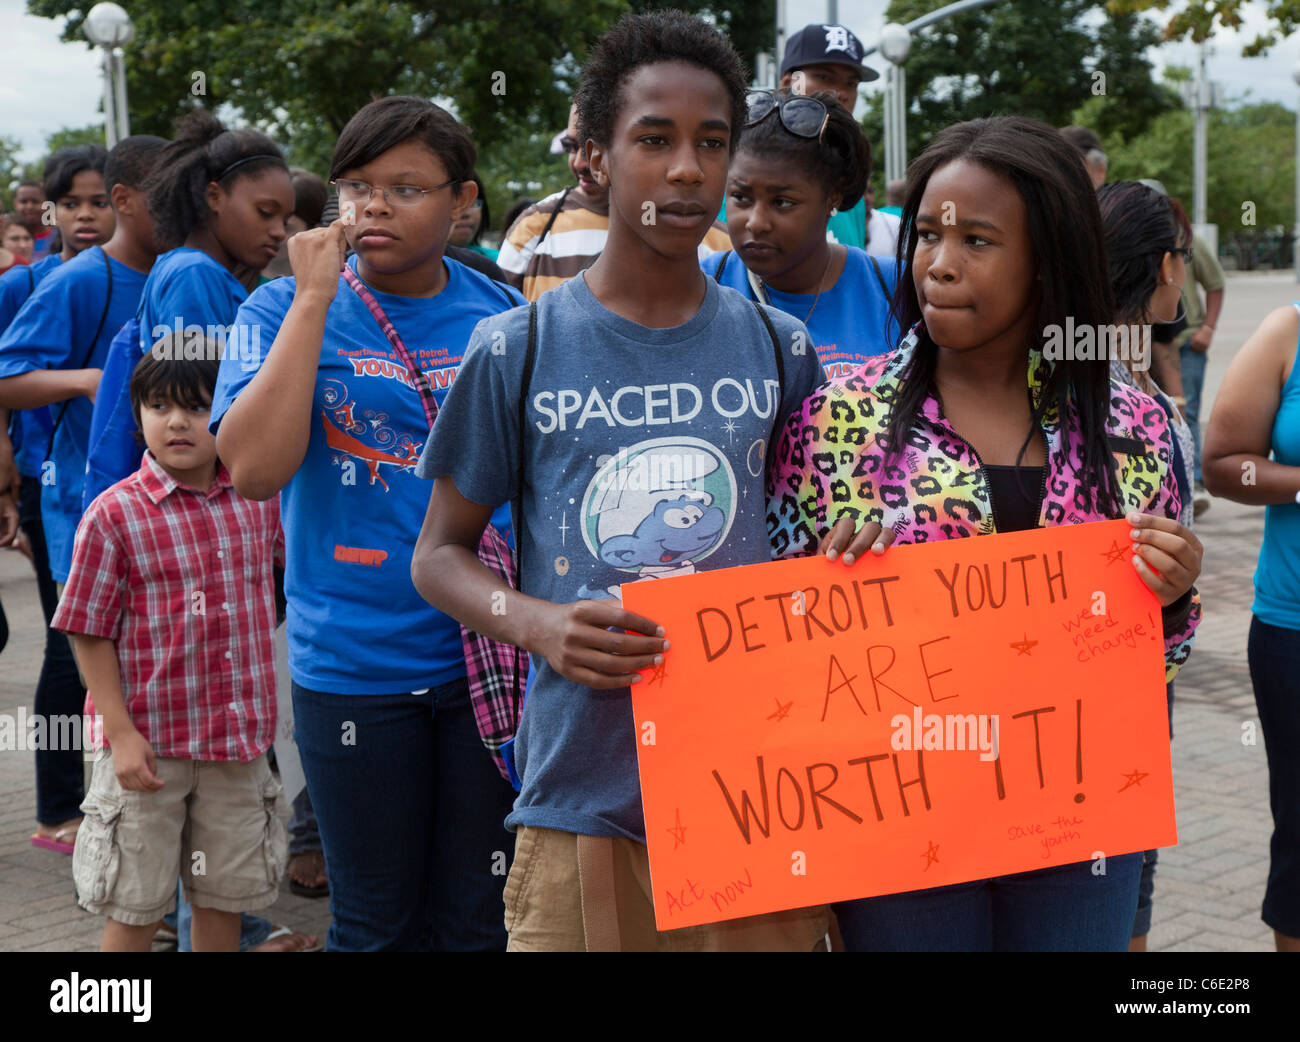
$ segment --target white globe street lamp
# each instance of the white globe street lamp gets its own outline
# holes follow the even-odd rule
[[[90,42],[103,50],[105,132],[107,147],[111,148],[120,140],[129,135],[129,120],[127,108],[124,59],[122,49],[134,39],[135,31],[132,21],[126,11],[116,3],[102,2],[91,8],[83,25],[83,31]]]

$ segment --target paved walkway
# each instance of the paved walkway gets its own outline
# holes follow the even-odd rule
[[[1269,817],[1264,743],[1243,744],[1243,723],[1258,726],[1245,658],[1252,576],[1263,529],[1263,511],[1218,501],[1197,526],[1207,551],[1200,586],[1206,609],[1192,657],[1176,683],[1174,766],[1180,845],[1162,853],[1157,876],[1155,918],[1149,942],[1153,950],[1188,951],[1272,950],[1271,932],[1258,918],[1268,866]],[[76,906],[70,874],[70,859],[28,845],[34,822],[33,753],[0,751],[0,950],[94,950],[103,924]],[[11,626],[10,644],[0,657],[0,713],[14,713],[21,704],[30,709],[41,657],[42,637],[35,586],[26,561],[14,553],[0,553],[0,592]],[[1204,417],[1228,362],[1266,312],[1300,297],[1290,275],[1236,275],[1229,278],[1225,311],[1210,357]],[[322,934],[328,926],[328,903],[291,896],[286,883],[280,899],[267,915],[275,922]]]

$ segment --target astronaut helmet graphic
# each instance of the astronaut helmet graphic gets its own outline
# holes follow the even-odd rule
[[[737,494],[736,478],[727,459],[710,443],[691,437],[671,437],[642,441],[605,460],[589,483],[582,502],[582,530],[587,549],[597,558],[614,568],[646,578],[688,573],[723,544],[734,520]]]

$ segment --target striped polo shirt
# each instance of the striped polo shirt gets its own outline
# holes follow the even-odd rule
[[[575,185],[572,190],[556,192],[525,210],[506,233],[497,261],[508,283],[519,289],[529,301],[534,301],[543,293],[561,284],[592,265],[603,249],[608,232],[608,202],[592,203]],[[725,226],[715,221],[698,248],[699,259],[732,247]]]

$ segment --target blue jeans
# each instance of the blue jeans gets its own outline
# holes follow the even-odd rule
[[[1143,855],[1139,852],[1107,858],[1104,875],[1094,875],[1091,861],[913,892],[841,903],[834,906],[846,951],[902,952],[921,951],[1127,951],[1135,912]]]
[[[1208,353],[1197,352],[1185,343],[1179,352],[1181,374],[1186,402],[1184,414],[1192,432],[1194,443],[1194,480],[1198,483],[1202,483],[1201,458],[1201,432],[1199,416]]]
[[[499,773],[479,737],[464,677],[418,694],[343,695],[314,691],[293,683],[295,737],[317,821],[330,882],[331,921],[327,950],[505,950],[503,891],[514,841],[503,823],[516,795]]]
[[[1266,751],[1269,774],[1269,799],[1274,825],[1270,846],[1270,868],[1261,917],[1269,927],[1289,937],[1300,937],[1300,700],[1297,696],[1296,677],[1300,670],[1300,630],[1274,626],[1252,615],[1247,651],[1250,673]]]
[[[71,716],[81,720],[86,692],[80,680],[68,637],[49,626],[57,606],[56,584],[51,574],[40,509],[41,482],[35,477],[23,476],[21,492],[22,498],[21,525],[30,542],[37,579],[38,592],[46,625],[43,661],[34,698],[33,712],[44,717]],[[36,786],[36,816],[39,823],[50,826],[81,817],[80,805],[85,796],[83,752],[77,749],[41,750],[35,752]]]

